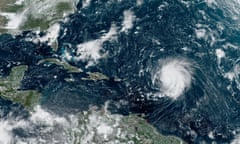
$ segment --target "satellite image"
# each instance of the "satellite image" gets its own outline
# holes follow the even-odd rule
[[[240,144],[240,0],[0,0],[0,144]]]

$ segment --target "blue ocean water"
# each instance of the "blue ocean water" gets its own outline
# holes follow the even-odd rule
[[[145,114],[144,118],[162,133],[179,136],[190,143],[214,142],[221,143],[230,143],[240,129],[240,99],[238,86],[239,74],[233,70],[238,64],[240,40],[239,38],[240,32],[237,19],[233,18],[226,2],[220,0],[215,3],[201,0],[192,1],[178,0],[145,0],[142,5],[136,5],[136,1],[93,0],[88,7],[82,7],[82,1],[77,6],[78,11],[68,16],[69,22],[60,22],[61,30],[58,39],[58,50],[54,51],[45,43],[34,43],[25,41],[26,37],[35,36],[34,32],[28,31],[14,37],[8,34],[0,35],[0,70],[2,76],[8,75],[10,68],[16,65],[27,64],[29,68],[22,82],[22,89],[35,89],[42,92],[41,105],[59,114],[74,113],[88,109],[90,105],[102,106],[106,101],[110,101],[109,110],[113,113],[127,115],[131,113]],[[169,58],[187,58],[198,65],[193,74],[194,80],[189,89],[176,100],[166,97],[148,98],[155,96],[159,89],[152,82],[152,74],[158,71],[159,61]],[[108,57],[99,59],[97,63],[90,67],[86,67],[88,61],[78,61],[74,59],[66,60],[69,64],[83,69],[84,73],[69,73],[63,67],[53,64],[47,66],[43,64],[37,65],[38,60],[49,58],[55,58],[62,59],[67,50],[73,57],[77,57],[77,45],[101,38],[104,32],[109,31],[113,24],[120,29],[124,20],[123,12],[127,10],[132,11],[136,17],[132,28],[125,32],[119,30],[116,39],[112,41],[108,40],[103,42],[101,53],[107,53]],[[110,81],[85,81],[81,79],[88,72],[100,72],[110,77]],[[226,55],[220,62],[216,54],[216,49],[223,49]],[[235,79],[231,81],[224,75],[230,71],[234,71]],[[4,102],[0,105],[5,105],[10,112],[14,106],[8,102]],[[74,78],[73,82],[66,82],[64,78]],[[121,81],[113,80],[118,77]],[[128,103],[120,103],[124,100]],[[57,78],[53,79],[56,74]]]

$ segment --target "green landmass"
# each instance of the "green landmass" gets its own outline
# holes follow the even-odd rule
[[[111,79],[107,76],[99,72],[87,72],[87,75],[89,76],[81,78],[83,80],[92,81],[96,81],[94,82],[101,80],[109,80]],[[115,77],[113,80],[116,82],[120,82],[122,80],[120,79]]]
[[[14,3],[18,0],[1,0],[0,3],[0,13],[14,13],[19,14],[23,12],[24,18],[23,16],[24,19],[20,25],[17,30],[21,30],[19,31],[26,30],[39,29],[43,31],[48,29],[50,25],[60,20],[66,15],[74,11],[75,7],[74,3],[78,0],[70,0],[72,1],[64,0],[60,0],[56,1],[50,0],[26,0],[20,5]],[[0,33],[7,32],[12,32],[4,28],[7,24],[8,23],[8,19],[4,16],[0,16]]]
[[[8,5],[15,2],[15,0],[0,0],[0,12],[2,12],[6,10],[8,8],[10,7]],[[2,16],[0,16],[0,33],[6,32],[6,30],[2,27],[6,25],[8,20],[7,19],[6,17]]]
[[[97,72],[87,72],[88,76],[89,77],[83,78],[80,79],[85,80],[96,81],[101,80],[107,80],[111,79],[107,76],[101,73]]]
[[[86,143],[103,144],[188,144],[175,136],[165,136],[156,131],[156,129],[152,126],[144,119],[138,116],[133,114],[128,116],[123,116],[115,114],[111,114],[105,110],[97,110],[93,108],[88,111],[83,112],[79,114],[78,126],[73,129],[69,129],[69,142],[76,144]]]
[[[60,59],[52,58],[48,58],[46,59],[41,60],[36,64],[40,65],[39,64],[47,63],[54,64],[61,66],[66,70],[69,72],[74,73],[78,73],[83,71],[79,68],[77,67],[75,67],[64,61],[58,60]]]
[[[29,15],[27,19],[24,23],[20,28],[21,29],[25,30],[37,28],[40,28],[41,31],[45,30],[50,26],[48,25],[52,22],[46,19],[40,18],[35,18],[30,15]]]
[[[0,16],[0,27],[2,25],[6,25],[7,23],[7,18],[3,16]],[[0,33],[2,33],[6,32],[6,29],[5,29],[1,27],[0,28]]]
[[[10,100],[16,103],[22,104],[25,107],[30,109],[34,107],[35,105],[39,103],[40,93],[34,90],[21,90],[19,89],[21,84],[21,82],[24,76],[24,74],[28,67],[24,65],[20,66],[13,67],[8,77],[0,78],[0,96],[5,99],[8,100]]]
[[[16,2],[16,0],[1,0],[0,3],[0,9],[1,11],[8,6]]]
[[[1,9],[1,11],[12,13],[20,12],[23,11],[24,6],[22,5],[18,5],[10,4],[6,6]]]
[[[72,9],[72,7],[70,3],[68,2],[61,2],[57,4],[56,7],[57,12],[63,13],[61,12],[65,11],[71,11]]]
[[[161,134],[151,125],[144,119],[138,116],[134,115],[130,115],[125,117],[124,116],[122,123],[127,124],[126,126],[125,124],[125,128],[130,130],[136,133],[137,135],[137,137],[132,140],[137,144],[185,144],[187,143],[178,138],[174,136],[165,136]]]

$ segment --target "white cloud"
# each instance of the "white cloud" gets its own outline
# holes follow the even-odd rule
[[[136,18],[137,17],[133,14],[135,13],[129,10],[125,10],[123,14],[124,14],[124,18],[122,24],[122,30],[120,30],[126,32],[133,27],[133,24]]]

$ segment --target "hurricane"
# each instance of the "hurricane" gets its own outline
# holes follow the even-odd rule
[[[180,96],[191,87],[191,82],[192,84],[194,70],[191,62],[186,59],[182,58],[166,58],[168,59],[161,60],[159,63],[160,67],[158,71],[154,74],[153,79],[153,85],[157,80],[159,81],[160,79],[160,85],[159,85],[161,93],[174,99],[176,99]]]

